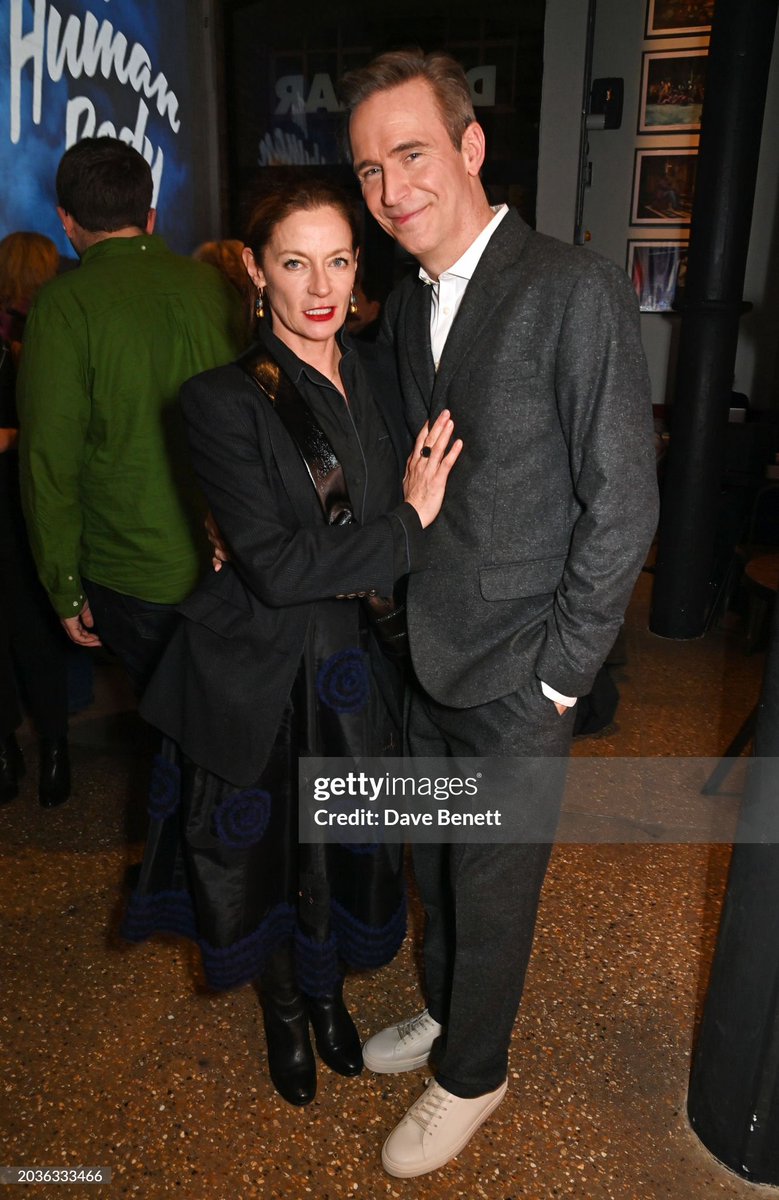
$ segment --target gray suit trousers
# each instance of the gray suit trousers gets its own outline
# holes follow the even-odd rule
[[[469,1099],[497,1088],[507,1076],[509,1044],[528,965],[539,898],[551,848],[550,844],[504,844],[488,845],[461,844],[413,845],[414,872],[426,914],[424,945],[425,982],[429,1011],[445,1028],[433,1052],[436,1078],[450,1093]],[[415,756],[460,757],[565,757],[568,753],[573,724],[573,709],[562,716],[541,692],[539,680],[533,679],[521,691],[479,706],[459,710],[438,704],[418,687],[411,698],[408,725],[409,750]],[[559,812],[560,788],[556,785],[542,800]],[[517,804],[533,803],[538,797],[516,796]]]

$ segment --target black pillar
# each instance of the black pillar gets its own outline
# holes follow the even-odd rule
[[[779,0],[716,0],[707,74],[686,286],[683,305],[670,446],[665,469],[657,566],[650,623],[653,632],[671,638],[691,638],[703,634],[711,597],[711,579],[724,458],[724,441],[731,394],[767,83]]]
[[[688,1099],[688,1112],[692,1127],[710,1151],[733,1170],[753,1182],[779,1184],[779,769],[779,608],[777,604],[759,707],[755,741],[755,754],[733,854],[722,920],[699,1037],[695,1048]]]

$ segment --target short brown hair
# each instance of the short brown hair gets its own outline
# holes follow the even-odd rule
[[[112,232],[131,227],[144,229],[152,201],[153,185],[150,167],[139,152],[119,139],[108,137],[88,137],[80,140],[67,150],[60,161],[56,177],[56,190],[60,207],[88,232]]]
[[[419,46],[410,49],[387,52],[377,57],[366,66],[347,73],[340,82],[339,93],[350,117],[362,103],[377,93],[394,88],[416,79],[421,79],[430,84],[444,124],[455,149],[460,150],[465,131],[476,119],[466,76],[463,68],[452,56],[440,51],[425,54]]]
[[[325,177],[308,174],[302,169],[275,170],[272,184],[255,204],[248,222],[245,239],[246,244],[251,250],[256,262],[260,263],[263,251],[271,239],[276,226],[293,213],[299,211],[311,211],[321,208],[334,208],[343,216],[349,226],[352,238],[352,248],[356,251],[360,240],[360,220],[356,203],[345,189]]]

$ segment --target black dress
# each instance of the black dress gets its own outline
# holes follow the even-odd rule
[[[235,986],[260,976],[271,953],[283,944],[293,943],[298,985],[311,996],[330,994],[343,973],[343,966],[378,967],[396,955],[405,935],[405,908],[398,847],[333,845],[311,846],[298,844],[297,785],[299,755],[379,755],[399,752],[400,681],[397,670],[378,647],[361,601],[323,598],[314,605],[297,673],[267,762],[258,779],[248,788],[238,788],[189,759],[168,739],[155,764],[150,793],[150,829],[138,887],[131,898],[123,926],[124,937],[137,941],[157,931],[184,934],[198,943],[207,980],[214,989]],[[347,382],[350,405],[326,379],[266,335],[276,357],[294,380],[340,458],[351,496],[360,491],[362,513],[367,520],[392,508],[398,493],[398,467],[383,422],[348,351],[341,363],[344,379],[361,388],[359,398]]]

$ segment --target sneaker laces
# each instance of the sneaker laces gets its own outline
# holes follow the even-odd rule
[[[411,1018],[401,1022],[397,1025],[398,1036],[401,1041],[415,1034],[420,1027],[424,1025],[429,1021],[432,1021],[427,1010],[424,1011]]]
[[[425,1132],[440,1118],[453,1099],[452,1095],[439,1085],[434,1079],[430,1079],[426,1086],[426,1090],[408,1112],[408,1117],[414,1120],[421,1128]]]

